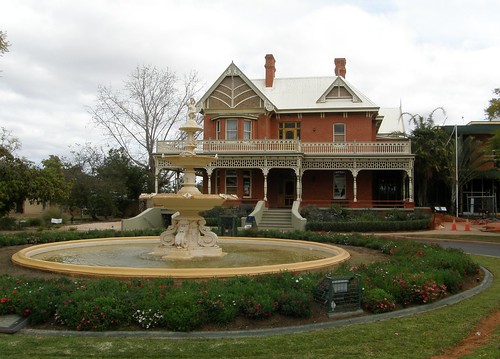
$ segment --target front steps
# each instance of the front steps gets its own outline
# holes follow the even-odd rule
[[[265,209],[262,216],[260,223],[258,225],[258,230],[272,230],[289,231],[294,230],[292,223],[292,216],[291,209]]]

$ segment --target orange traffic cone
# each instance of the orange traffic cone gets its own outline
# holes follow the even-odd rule
[[[454,218],[453,221],[451,229],[452,231],[456,231],[457,228],[456,223]]]
[[[466,221],[465,228],[464,230],[466,231],[470,231],[470,226],[468,218]]]

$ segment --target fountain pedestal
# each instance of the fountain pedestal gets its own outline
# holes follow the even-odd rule
[[[188,259],[200,257],[220,257],[225,255],[217,244],[218,240],[218,236],[207,227],[205,219],[197,213],[200,211],[210,209],[223,203],[227,198],[225,195],[206,195],[200,194],[196,195],[166,194],[158,194],[152,196],[154,203],[170,209],[178,210],[178,213],[172,217],[172,223],[160,236],[160,243],[151,254],[166,259]]]

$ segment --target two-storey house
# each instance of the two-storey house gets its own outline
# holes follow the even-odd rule
[[[328,207],[333,204],[354,208],[413,208],[413,169],[414,157],[411,153],[409,140],[401,136],[393,135],[393,131],[404,131],[400,109],[382,109],[346,80],[346,59],[336,57],[331,77],[276,78],[276,63],[274,55],[265,55],[265,78],[252,81],[232,62],[196,104],[203,115],[203,139],[198,142],[198,153],[217,155],[217,159],[202,170],[204,176],[203,187],[205,193],[224,193],[237,195],[241,204],[255,205],[262,200],[267,208],[289,208],[295,203],[299,206],[313,205]],[[183,148],[162,140],[157,145],[157,169],[169,168],[170,164],[161,158],[161,154],[175,152],[174,148]]]

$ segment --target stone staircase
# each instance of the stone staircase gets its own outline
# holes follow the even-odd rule
[[[258,225],[258,230],[274,230],[289,231],[294,229],[292,225],[292,218],[291,209],[265,209],[262,216],[260,223]]]

